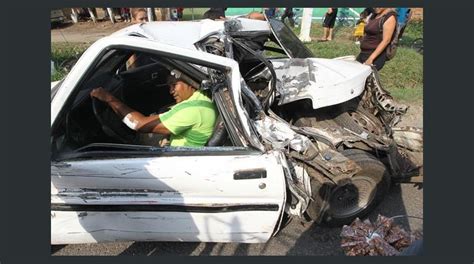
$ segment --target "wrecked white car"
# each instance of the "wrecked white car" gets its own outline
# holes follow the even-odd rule
[[[381,85],[376,70],[356,62],[344,59],[317,59],[284,24],[277,20],[263,21],[236,18],[225,21],[155,22],[131,26],[96,42],[85,52],[64,80],[54,85],[51,90],[51,244],[92,243],[110,241],[193,241],[259,243],[265,242],[278,232],[290,219],[297,217],[310,221],[335,225],[349,223],[356,217],[363,217],[382,200],[392,181],[405,182],[420,174],[421,164],[410,157],[423,146],[417,131],[405,131],[393,128],[408,108],[393,101]],[[174,68],[191,77],[198,88],[209,92],[220,114],[213,134],[205,147],[159,147],[156,135],[138,133],[128,128],[107,105],[88,96],[92,89],[101,86],[110,91],[129,106],[147,115],[163,112],[174,101],[168,91],[166,78]],[[126,62],[132,55],[142,59],[142,64],[134,68],[127,67]]]

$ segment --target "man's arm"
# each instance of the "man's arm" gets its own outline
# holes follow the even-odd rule
[[[170,131],[161,123],[158,115],[154,116],[145,116],[139,112],[129,107],[123,103],[118,99],[110,93],[101,87],[99,87],[91,91],[90,95],[102,101],[107,103],[112,109],[128,127],[139,132],[146,133],[157,133],[166,135],[170,135]]]

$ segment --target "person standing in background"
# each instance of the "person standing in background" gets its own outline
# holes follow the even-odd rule
[[[177,11],[178,21],[181,21],[183,18],[183,14],[184,8],[180,7],[176,9],[178,10]]]
[[[369,21],[371,17],[375,15],[375,11],[374,8],[368,7],[370,8],[366,8],[360,13],[360,17],[361,16],[365,17],[365,23],[369,23],[367,22]]]
[[[132,23],[136,24],[137,23],[143,23],[148,22],[148,17],[147,12],[145,8],[132,8],[130,14],[131,12],[132,19]]]
[[[288,19],[290,23],[291,27],[293,27],[295,26],[295,22],[293,18],[294,16],[293,8],[289,7],[287,7],[284,12],[281,18],[281,20],[284,24],[285,18],[289,18]]]
[[[276,12],[276,8],[265,8],[265,11],[264,11],[267,18],[273,18],[275,16]]]
[[[120,8],[120,12],[122,20],[125,22],[131,22],[130,15],[130,9],[128,8]]]
[[[339,8],[328,8],[328,10],[325,15],[325,17],[323,23],[323,36],[319,41],[323,42],[327,41],[331,41],[333,37],[333,30],[336,20],[338,9]]]
[[[131,8],[130,12],[132,18],[131,22],[134,24],[138,24],[148,22],[148,17],[147,12],[145,8]],[[147,59],[134,53],[129,58],[126,63],[127,70],[128,69],[136,68],[137,66],[144,65],[148,63]]]
[[[377,70],[381,70],[386,61],[386,48],[391,41],[396,27],[396,13],[390,8],[375,8],[375,14],[369,21],[365,27],[364,32],[364,37],[362,38],[360,47],[361,51],[355,60],[368,65],[374,65]]]
[[[401,40],[403,33],[411,17],[411,15],[412,13],[410,8],[396,8],[397,16],[397,21],[399,33],[398,37],[400,41]]]
[[[369,20],[371,15],[375,12],[373,8],[365,8],[359,15],[359,20],[357,21],[353,36],[354,36],[355,40],[355,44],[359,45],[360,43],[360,41],[364,35],[364,29]]]

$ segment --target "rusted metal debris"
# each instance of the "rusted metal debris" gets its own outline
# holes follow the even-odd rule
[[[347,256],[390,256],[399,255],[401,251],[409,246],[416,240],[421,239],[422,235],[418,232],[411,233],[406,231],[399,226],[393,223],[393,218],[378,215],[376,222],[372,223],[367,219],[363,221],[357,218],[349,225],[344,225],[341,232],[341,246]]]

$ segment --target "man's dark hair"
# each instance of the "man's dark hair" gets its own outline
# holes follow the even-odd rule
[[[178,81],[182,81],[192,86],[197,89],[199,89],[201,85],[189,76],[180,71],[175,69],[170,72],[170,74],[167,79],[167,84],[169,85],[173,85],[177,83]]]

